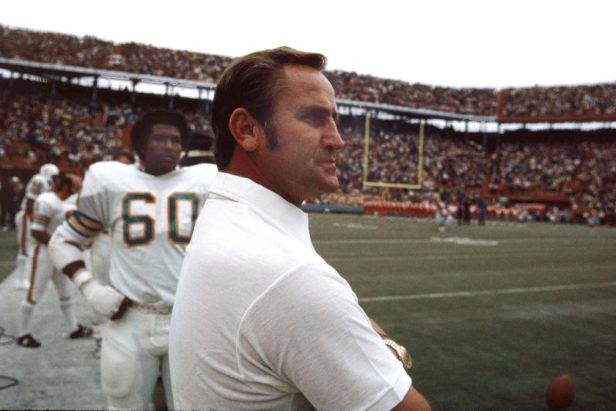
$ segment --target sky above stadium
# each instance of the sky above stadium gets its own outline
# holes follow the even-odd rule
[[[81,36],[88,35],[117,43],[134,42],[163,47],[235,57],[257,50],[285,45],[304,50],[321,52],[329,58],[328,69],[337,69],[416,83],[457,87],[485,87],[496,88],[547,85],[591,84],[616,81],[616,55],[614,51],[616,4],[613,0],[518,0],[514,2],[487,0],[378,0],[310,0],[301,2],[290,0],[200,0],[149,1],[125,0],[84,1],[54,0],[15,0],[2,3],[0,14],[0,24],[15,28],[57,32]]]

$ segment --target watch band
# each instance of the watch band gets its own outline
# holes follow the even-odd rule
[[[390,338],[382,338],[385,345],[391,348],[395,354],[397,358],[402,364],[404,368],[408,371],[412,368],[412,361],[411,357],[409,353],[405,347],[399,344]]]

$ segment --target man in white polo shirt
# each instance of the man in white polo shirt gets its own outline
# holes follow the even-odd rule
[[[336,126],[337,114],[333,87],[322,73],[326,60],[324,56],[283,47],[254,53],[236,60],[224,72],[217,86],[212,115],[212,125],[216,135],[216,162],[221,170],[211,186],[209,198],[197,222],[183,265],[172,317],[170,336],[170,360],[173,394],[177,409],[305,410],[310,409],[348,410],[429,410],[430,406],[421,394],[413,388],[403,365],[410,366],[405,349],[387,338],[384,333],[363,311],[348,283],[316,253],[310,239],[307,215],[300,208],[302,201],[337,189],[336,154],[344,146]]]

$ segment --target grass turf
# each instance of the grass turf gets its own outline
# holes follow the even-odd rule
[[[575,400],[570,410],[613,410],[616,399],[616,229],[567,225],[489,223],[487,227],[449,225],[443,233],[431,220],[314,214],[311,218],[312,237],[316,248],[350,283],[367,313],[410,350],[414,360],[412,375],[416,387],[427,396],[436,410],[546,410],[545,389],[552,378],[561,373],[571,374],[575,389]],[[0,233],[0,282],[13,268],[16,247],[14,232]]]

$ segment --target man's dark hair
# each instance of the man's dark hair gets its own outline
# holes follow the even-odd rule
[[[181,134],[182,148],[186,149],[189,141],[190,129],[184,116],[176,111],[161,109],[157,109],[146,112],[136,121],[132,127],[130,136],[132,148],[139,156],[143,160],[145,160],[145,148],[153,126],[159,124],[165,124],[173,126],[177,128]]]
[[[224,71],[216,87],[211,117],[211,125],[216,138],[215,149],[215,158],[219,170],[224,170],[230,161],[236,143],[228,127],[228,121],[233,111],[240,106],[246,109],[259,123],[265,127],[267,119],[271,116],[274,105],[274,100],[279,90],[280,74],[283,66],[292,64],[310,67],[320,71],[324,70],[327,60],[323,54],[303,52],[287,47],[279,48],[255,52],[234,60]]]
[[[73,180],[71,179],[69,174],[62,172],[60,172],[60,173],[54,176],[53,179],[53,184],[56,190],[60,191],[66,188],[70,191],[72,190]]]

